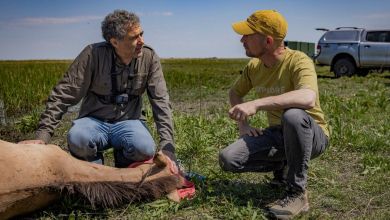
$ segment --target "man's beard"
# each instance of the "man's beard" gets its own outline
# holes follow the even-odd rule
[[[248,50],[246,50],[246,56],[254,58],[259,58],[263,56],[263,55],[267,53],[267,51],[264,47],[263,49],[265,50],[263,50],[258,54],[254,54]]]

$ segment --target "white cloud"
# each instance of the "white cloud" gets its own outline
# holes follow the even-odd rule
[[[165,16],[171,16],[174,14],[171,12],[163,12],[162,15]]]
[[[29,25],[27,26],[36,25],[45,25],[50,24],[48,25],[61,24],[70,24],[86,22],[98,20],[100,21],[104,19],[104,16],[75,16],[71,17],[28,17],[12,21],[11,23],[22,25]],[[172,12],[166,11],[168,12],[157,12],[143,13],[139,13],[139,15],[152,16],[173,16]]]
[[[362,17],[366,19],[390,19],[390,14],[388,13],[374,13],[376,14],[371,14],[359,16],[360,17]]]
[[[19,19],[13,22],[13,23],[21,25],[29,25],[27,26],[33,25],[37,25],[58,24],[69,24],[85,22],[97,20],[101,20],[104,18],[101,16],[75,16],[73,17],[30,17]]]
[[[0,20],[0,27],[27,26],[51,25],[71,24],[87,22],[96,21],[102,21],[104,18],[104,16],[74,16],[70,17],[28,17],[5,21],[7,20]],[[173,16],[173,12],[167,11],[163,12],[151,12],[143,13],[141,12],[136,14],[140,16],[163,16],[161,17]]]
[[[136,13],[137,15],[142,16],[165,16],[163,17],[168,16],[173,16],[173,12],[165,11],[167,12],[153,12],[141,13],[143,12]]]

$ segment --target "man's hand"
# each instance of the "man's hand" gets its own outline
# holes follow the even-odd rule
[[[47,144],[42,140],[26,140],[18,142],[18,144]]]
[[[256,137],[263,134],[263,130],[260,128],[256,128],[252,127],[245,122],[246,123],[240,123],[239,126],[239,133],[240,137],[247,135]]]
[[[177,164],[177,159],[175,154],[169,151],[163,150],[161,150],[162,153],[168,157],[175,163]]]
[[[248,117],[254,115],[257,111],[255,104],[253,101],[249,101],[244,103],[238,104],[232,107],[229,111],[229,115],[231,119],[238,121],[246,121]]]
[[[169,158],[171,159],[171,160],[174,164],[177,170],[176,172],[182,175],[183,177],[184,175],[184,170],[182,170],[182,168],[178,162],[175,153],[173,153],[169,151],[165,150],[161,150],[161,152]]]

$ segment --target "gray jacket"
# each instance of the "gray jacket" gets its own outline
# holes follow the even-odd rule
[[[142,50],[142,57],[133,60],[131,64],[127,65],[122,64],[116,55],[112,46],[105,42],[89,45],[85,48],[74,61],[60,81],[52,91],[48,99],[45,110],[41,117],[38,130],[36,132],[36,138],[49,143],[55,129],[58,125],[64,113],[66,113],[68,108],[76,104],[83,98],[78,118],[87,117],[92,117],[109,122],[115,122],[130,119],[142,119],[142,94],[146,91],[152,107],[153,115],[160,138],[160,149],[168,150],[174,153],[173,128],[171,110],[168,93],[159,58],[152,48],[145,45]],[[117,91],[128,94],[129,100],[127,104],[116,104],[109,101],[109,98]],[[113,90],[112,77],[112,70],[117,74],[116,85],[117,89]]]

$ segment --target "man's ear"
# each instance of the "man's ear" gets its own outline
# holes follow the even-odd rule
[[[273,37],[269,36],[267,36],[266,41],[266,48],[270,49],[274,49],[275,45],[275,39]]]
[[[113,38],[111,38],[110,41],[111,45],[115,48],[117,48],[118,44],[118,43],[117,39]]]
[[[267,45],[273,45],[274,41],[273,37],[269,36],[268,35],[266,39]]]

